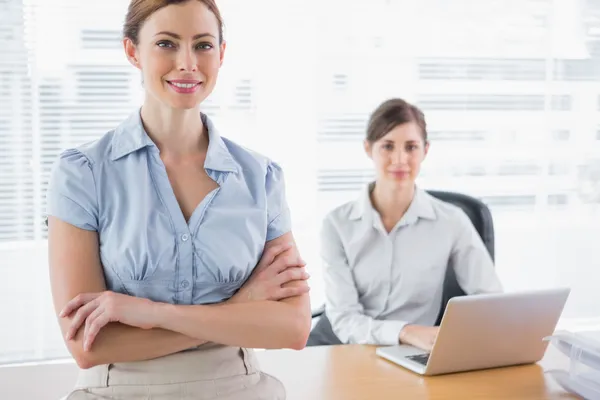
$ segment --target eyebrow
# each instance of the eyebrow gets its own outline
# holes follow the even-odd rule
[[[403,143],[408,144],[418,144],[421,142],[417,140],[407,140],[407,141]],[[385,138],[384,143],[387,143],[396,144],[396,142],[390,139],[386,139]]]
[[[175,33],[166,31],[160,31],[162,32],[158,32],[155,36],[157,36],[163,34],[180,40],[181,36]],[[195,40],[204,37],[211,37],[215,39],[217,38],[213,35],[209,33],[200,33],[202,34],[198,34],[194,35],[192,39]]]

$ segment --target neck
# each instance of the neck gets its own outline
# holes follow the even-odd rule
[[[204,133],[204,126],[198,109],[182,110],[158,106],[151,101],[146,101],[142,107],[141,112],[141,116],[145,130],[161,152],[176,156],[183,156],[205,152],[208,146],[208,135]]]
[[[410,205],[413,199],[415,191],[415,186],[414,184],[401,187],[393,186],[388,183],[380,181],[377,181],[371,195],[371,199],[373,206],[381,216],[382,220],[395,222],[399,221],[406,212]]]

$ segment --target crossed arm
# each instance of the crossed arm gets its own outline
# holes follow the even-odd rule
[[[100,261],[97,233],[77,228],[56,218],[49,217],[49,258],[51,283],[54,305],[68,349],[81,368],[88,368],[101,364],[151,359],[175,353],[211,341],[228,345],[259,348],[286,348],[299,349],[304,347],[310,330],[310,304],[304,281],[293,270],[285,273],[286,282],[281,289],[286,291],[280,301],[272,300],[270,295],[250,296],[251,291],[243,289],[230,300],[215,306],[192,306],[155,303],[148,300],[107,292]],[[285,243],[293,242],[292,234],[288,233],[266,244],[264,256],[252,276],[271,273],[267,267],[274,263],[276,257],[268,258],[282,249]],[[297,250],[294,245],[278,257],[280,270],[297,260]],[[92,344],[88,349],[89,332],[96,330]],[[95,319],[96,325],[86,322]]]

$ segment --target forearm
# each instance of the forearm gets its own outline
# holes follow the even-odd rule
[[[343,343],[354,344],[383,345],[394,345],[399,343],[399,336],[401,331],[408,323],[407,321],[391,320],[377,320],[365,314],[356,312],[349,313],[337,313],[333,310],[327,310],[327,311],[334,332]]]
[[[179,332],[184,335],[228,345],[252,348],[263,348],[268,349],[285,348],[300,349],[305,346],[307,337],[310,330],[310,310],[306,307],[300,307],[296,305],[284,302],[268,301],[256,301],[244,303],[226,303],[216,307],[197,305],[178,305],[162,304],[158,313],[160,316],[158,326],[164,329]]]
[[[110,323],[101,330],[95,340],[93,345],[89,351],[83,351],[83,329],[80,329],[76,336],[68,343],[69,350],[81,368],[89,368],[97,365],[121,362],[126,362],[146,360],[168,355],[197,346],[205,342],[179,333],[162,329],[141,329],[117,323]]]

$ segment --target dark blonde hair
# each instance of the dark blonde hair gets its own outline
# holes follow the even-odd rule
[[[416,123],[421,130],[423,141],[427,143],[427,128],[423,112],[417,107],[409,103],[402,99],[394,98],[386,101],[379,105],[375,111],[371,115],[368,122],[366,140],[371,144],[377,141],[383,137],[397,126],[407,123],[412,122]]]
[[[144,22],[155,12],[169,5],[185,3],[189,1],[198,1],[204,4],[216,17],[219,27],[219,43],[223,43],[223,20],[220,12],[214,0],[131,0],[128,9],[123,29],[123,36],[130,39],[137,45],[139,40],[139,32]]]

